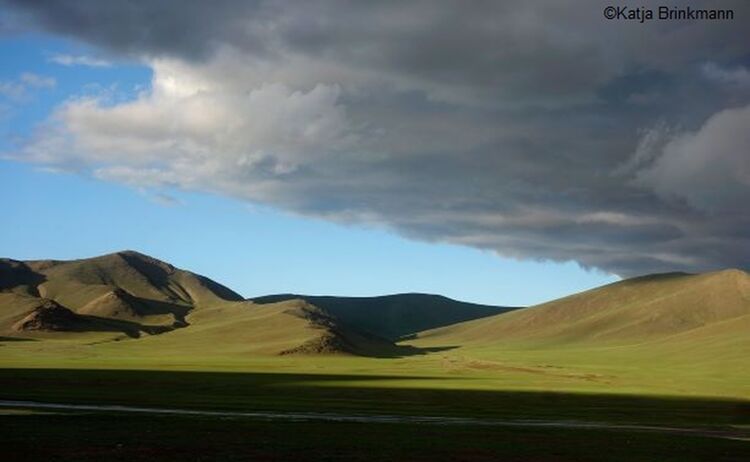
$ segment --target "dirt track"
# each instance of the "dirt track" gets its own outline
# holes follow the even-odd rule
[[[676,434],[690,434],[707,437],[750,441],[750,433],[737,429],[719,429],[630,424],[617,424],[600,422],[553,420],[506,420],[460,417],[391,415],[382,415],[294,412],[285,413],[277,412],[215,411],[140,407],[134,406],[79,404],[47,403],[23,401],[0,400],[0,408],[109,412],[115,412],[195,416],[211,416],[229,418],[248,418],[266,420],[311,421],[321,421],[367,423],[390,423],[444,425],[467,425],[509,427],[538,427],[580,429],[600,429],[618,431],[667,433]]]

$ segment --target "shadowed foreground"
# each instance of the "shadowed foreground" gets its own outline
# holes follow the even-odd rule
[[[404,424],[368,424],[333,422],[284,422],[238,419],[174,416],[152,416],[97,413],[34,414],[4,414],[0,412],[0,426],[5,429],[0,437],[3,445],[3,459],[7,461],[43,460],[82,461],[112,460],[117,461],[224,461],[228,460],[277,461],[372,461],[395,460],[424,461],[599,461],[604,453],[609,461],[654,460],[665,461],[745,461],[750,453],[750,443],[693,436],[595,430],[537,429],[414,425]]]
[[[750,401],[679,397],[655,397],[627,395],[439,388],[443,378],[371,375],[263,373],[255,372],[208,372],[139,370],[0,369],[0,400],[21,400],[58,403],[85,404],[115,404],[147,407],[237,411],[318,412],[454,416],[482,418],[512,418],[578,420],[625,423],[677,425],[750,425]]]
[[[4,369],[0,371],[0,399],[66,403],[110,404],[203,410],[300,412],[451,416],[496,419],[516,419],[629,423],[704,429],[707,435],[651,432],[620,429],[517,428],[486,426],[314,421],[272,421],[246,417],[116,414],[107,411],[1,410],[4,460],[443,460],[601,460],[601,454],[608,453],[608,460],[746,460],[750,455],[750,442],[709,437],[707,433],[719,431],[744,436],[750,426],[750,403],[745,401],[525,392],[438,389],[440,379],[418,378],[421,388],[400,388],[396,385],[405,377],[341,375],[96,370]]]

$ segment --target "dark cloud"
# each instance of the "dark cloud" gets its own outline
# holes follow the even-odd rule
[[[242,41],[250,46],[254,42],[253,31],[242,27],[242,23],[246,21],[258,6],[259,2],[245,1],[240,2],[220,0],[209,2],[157,1],[125,1],[103,2],[94,0],[44,1],[4,0],[4,3],[17,7],[15,18],[49,31],[78,39],[122,53],[136,55],[148,54],[153,55],[167,54],[195,58],[205,58],[218,44],[230,39]]]
[[[732,133],[749,133],[750,4],[727,0],[699,5],[735,9],[735,21],[653,22],[644,24],[607,21],[601,15],[606,2],[539,1],[518,3],[484,2],[98,2],[92,1],[12,2],[14,14],[23,16],[30,26],[78,39],[143,61],[154,69],[153,90],[133,101],[112,106],[93,98],[71,101],[57,110],[55,124],[44,127],[15,157],[29,161],[77,168],[108,179],[144,187],[172,186],[216,192],[330,220],[386,226],[415,239],[450,242],[488,249],[517,258],[571,260],[626,276],[650,271],[699,270],[748,265],[750,254],[749,218],[741,206],[750,196],[750,140]]]

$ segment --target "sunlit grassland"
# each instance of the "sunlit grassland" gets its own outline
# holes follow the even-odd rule
[[[212,335],[206,338],[196,333],[180,338],[177,332],[143,339],[100,343],[97,335],[81,334],[75,338],[4,342],[0,344],[0,368],[45,368],[252,372],[338,374],[361,376],[360,380],[346,382],[346,387],[367,386],[406,388],[469,389],[484,390],[523,390],[650,395],[655,396],[695,396],[744,399],[750,397],[750,368],[741,368],[739,358],[701,356],[699,352],[677,355],[672,344],[610,347],[568,347],[537,349],[523,346],[463,347],[406,357],[381,359],[343,355],[287,356],[260,354],[253,348],[243,348],[235,339],[224,342]],[[404,378],[380,382],[372,380],[381,375]],[[413,341],[418,346],[436,346],[423,341]],[[326,386],[337,386],[334,380]],[[738,348],[737,356],[744,352]]]

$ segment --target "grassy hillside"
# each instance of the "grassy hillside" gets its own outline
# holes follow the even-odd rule
[[[362,384],[400,388],[425,388],[489,390],[519,390],[704,396],[750,398],[750,368],[745,367],[750,350],[750,325],[748,275],[740,270],[695,275],[669,274],[628,280],[527,309],[515,310],[449,325],[452,319],[486,315],[502,308],[483,307],[432,296],[414,294],[366,298],[305,297],[305,301],[282,296],[245,301],[220,285],[144,256],[115,254],[86,261],[64,262],[18,262],[4,259],[0,266],[0,367],[52,367],[125,369],[243,371],[362,375]],[[62,323],[62,330],[18,330],[17,325],[22,321]],[[37,311],[51,300],[75,315],[74,319],[60,310],[42,314]],[[394,345],[393,338],[410,335],[422,326],[441,327],[425,330]],[[398,377],[385,383],[377,379],[382,376]]]
[[[498,373],[527,372],[529,383],[549,383],[550,376],[557,376],[560,387],[572,386],[578,389],[589,389],[580,381],[589,381],[591,387],[602,390],[627,389],[641,393],[698,394],[750,397],[750,369],[746,365],[750,349],[750,275],[743,271],[728,270],[697,275],[671,274],[642,277],[616,283],[530,308],[420,333],[410,345],[425,348],[447,345],[459,346],[446,359],[446,369],[465,374],[486,372]]]
[[[224,300],[240,301],[242,297],[220,284],[190,272],[178,269],[169,264],[134,251],[124,251],[95,258],[70,261],[30,261],[24,263],[30,270],[44,279],[37,287],[40,296],[55,299],[75,310],[82,307],[95,298],[109,292],[114,288],[119,288],[133,296],[149,301],[190,306],[213,303]],[[158,304],[151,304],[149,308],[158,312]]]
[[[750,315],[750,275],[741,270],[727,270],[697,275],[667,274],[641,277],[619,282],[527,309],[420,333],[419,338],[453,342],[465,345],[526,344],[536,346],[594,345],[605,346],[630,345],[653,341],[664,342],[685,335],[691,338],[737,335]]]
[[[315,296],[288,294],[266,296],[253,299],[256,303],[264,303],[294,299],[303,299],[325,311],[343,323],[373,334],[395,340],[426,330],[449,325],[464,321],[486,317],[509,311],[516,308],[484,305],[462,302],[438,295],[422,294],[413,293],[371,297],[349,297]]]
[[[165,328],[184,327],[187,313],[196,308],[229,301],[238,301],[242,299],[238,294],[208,279],[136,252],[125,251],[94,258],[70,261],[41,260],[24,262],[6,259],[0,260],[0,331],[7,335],[16,334],[49,336],[55,332],[75,332],[104,333],[137,336],[138,332],[151,333],[165,332]],[[35,329],[26,329],[18,322],[43,305],[52,303],[75,314],[58,319],[58,323],[34,323]],[[35,315],[40,318],[46,315],[40,312]]]
[[[291,300],[282,302],[259,305],[248,302],[229,302],[191,312],[186,319],[190,326],[164,335],[140,339],[129,346],[129,350],[148,356],[150,351],[159,351],[166,357],[183,358],[213,358],[218,361],[259,356],[293,356],[309,354],[379,356],[389,357],[408,354],[418,349],[411,347],[400,347],[387,340],[366,334],[339,324],[324,312],[302,300]]]
[[[212,350],[219,355],[244,354],[279,355],[334,354],[393,357],[418,352],[414,347],[398,346],[374,333],[360,330],[343,322],[328,312],[299,299],[262,305],[243,300],[238,294],[211,280],[137,252],[126,251],[89,259],[70,261],[30,261],[0,260],[0,332],[9,337],[68,341],[99,344],[136,338],[145,342],[144,334],[172,333],[169,337],[145,343],[138,348],[153,349],[169,356],[172,349],[179,355],[194,354]]]

